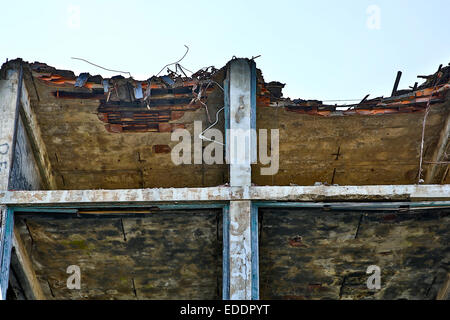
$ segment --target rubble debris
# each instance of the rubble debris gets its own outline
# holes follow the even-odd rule
[[[434,74],[425,77],[426,81],[421,85],[417,88],[420,89],[429,88],[435,86],[439,86],[450,83],[450,63],[448,66],[444,67],[440,66],[439,70]],[[419,78],[422,76],[418,76]]]
[[[428,76],[418,76],[426,79],[425,83],[419,86],[417,83],[410,89],[402,90],[398,90],[398,87],[402,73],[398,72],[391,97],[387,98],[383,97],[379,97],[372,99],[368,99],[369,95],[366,95],[359,103],[351,105],[335,105],[325,104],[321,101],[317,100],[310,100],[283,98],[281,90],[285,86],[278,82],[265,83],[262,81],[258,81],[258,90],[257,103],[259,106],[274,107],[282,107],[289,111],[302,114],[323,116],[373,115],[418,112],[424,112],[429,104],[431,105],[445,102],[450,88],[450,66],[442,68],[442,65],[435,74]]]
[[[177,124],[169,124],[169,122],[180,119],[185,112],[198,110],[203,106],[208,94],[214,90],[213,77],[217,70],[213,67],[204,68],[189,77],[181,76],[173,72],[159,77],[154,76],[145,81],[137,81],[132,78],[125,78],[120,75],[105,80],[100,76],[92,76],[87,73],[82,73],[77,77],[72,73],[64,71],[62,72],[40,63],[31,64],[34,77],[50,86],[55,86],[54,97],[61,99],[82,99],[99,100],[98,118],[106,123],[105,128],[111,133],[134,132],[170,132],[181,126]]]
[[[154,76],[144,81],[138,81],[130,77],[126,78],[120,75],[108,79],[83,73],[77,77],[72,71],[59,70],[42,63],[36,62],[29,65],[35,79],[55,88],[53,95],[59,99],[88,99],[100,101],[98,112],[99,119],[107,124],[106,128],[112,132],[159,132],[160,124],[180,119],[185,112],[192,111],[205,107],[208,117],[209,112],[205,102],[209,94],[215,89],[216,77],[220,70],[213,67],[202,68],[188,77],[184,72],[180,73],[169,71],[168,75]],[[428,103],[433,104],[445,102],[450,88],[450,66],[441,67],[435,74],[426,76],[418,76],[426,81],[420,85],[416,83],[408,89],[397,89],[402,72],[398,72],[391,97],[379,97],[370,99],[368,94],[360,101],[349,105],[327,104],[322,101],[284,98],[282,91],[286,84],[276,81],[265,83],[260,70],[257,70],[257,93],[256,102],[259,107],[271,107],[284,108],[288,111],[303,114],[318,116],[329,116],[374,115],[419,112],[425,112]],[[118,126],[123,126],[119,131]]]
[[[278,98],[276,99],[282,98],[282,90],[285,86],[285,84],[279,82],[273,81],[272,82],[265,84],[266,88],[274,98]]]

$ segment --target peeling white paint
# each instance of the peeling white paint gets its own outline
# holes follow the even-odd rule
[[[7,205],[52,205],[117,203],[166,202],[222,202],[246,200],[251,201],[291,201],[306,202],[326,200],[331,201],[370,201],[374,200],[397,201],[446,201],[450,200],[450,185],[401,185],[397,186],[345,186],[295,187],[272,186],[260,187],[226,187],[163,189],[97,190],[30,191],[0,191],[0,204]]]
[[[230,300],[251,300],[251,278],[252,273],[251,266],[251,232],[250,228],[251,208],[251,201],[232,201],[230,204],[230,228],[229,232],[230,260]]]

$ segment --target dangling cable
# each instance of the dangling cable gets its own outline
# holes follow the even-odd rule
[[[210,139],[205,137],[204,134],[206,132],[215,126],[219,121],[219,113],[226,107],[223,107],[217,111],[216,116],[216,121],[210,126],[201,133],[199,134],[199,138],[202,140],[204,140],[216,143],[221,145],[224,146],[224,144],[215,140]]]

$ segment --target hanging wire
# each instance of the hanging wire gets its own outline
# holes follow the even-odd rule
[[[183,45],[186,47],[186,51],[184,55],[183,54],[182,58],[175,62],[165,65],[161,70],[156,76],[157,78],[164,70],[164,69],[172,65],[179,65],[179,61],[180,62],[185,58],[189,51],[189,47],[187,45]],[[189,71],[188,69],[184,68],[185,70]]]
[[[218,122],[219,121],[218,116],[219,118],[219,113],[225,109],[225,107],[223,107],[217,111],[216,114],[216,121],[201,133],[199,134],[199,138],[202,140],[204,140],[219,144],[223,146],[224,146],[224,144],[220,142],[206,138],[204,135],[207,131],[214,127]],[[209,80],[209,82],[207,88],[208,88],[211,83],[216,84],[225,94],[225,92],[223,88],[220,84],[213,80]],[[205,106],[207,113],[209,119],[209,114],[208,107],[206,104],[201,101],[200,102]]]
[[[433,90],[430,95],[430,97],[427,103],[426,111],[424,117],[422,127],[422,135],[421,139],[420,158],[419,168],[418,179],[418,184],[421,184],[425,182],[422,177],[423,169],[423,163],[424,143],[425,135],[426,123],[429,113],[431,109],[431,102],[434,92],[435,94],[436,88],[436,83],[433,88]]]
[[[190,72],[192,74],[194,74],[194,72],[190,70],[178,63],[179,64],[177,64],[180,69]]]
[[[224,110],[225,107],[223,107],[217,111],[216,116],[216,121],[210,126],[201,133],[199,134],[199,138],[202,140],[204,140],[216,143],[221,145],[224,146],[224,144],[215,140],[210,139],[204,136],[205,133],[216,125],[219,121],[219,117],[218,117],[220,112]]]
[[[93,63],[87,60],[82,58],[72,57],[71,58],[71,59],[78,60],[85,62],[89,64],[107,71],[114,72],[118,73],[127,74],[132,78],[132,76],[130,72],[115,70],[106,68],[99,65]]]

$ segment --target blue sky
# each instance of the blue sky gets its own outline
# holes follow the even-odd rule
[[[372,97],[390,94],[397,70],[403,70],[403,77],[399,87],[404,88],[415,83],[417,74],[432,74],[441,63],[447,65],[450,61],[449,20],[450,0],[409,1],[405,0],[375,1],[357,0],[325,1],[220,1],[114,1],[49,1],[2,1],[0,8],[0,28],[2,36],[0,43],[0,61],[20,57],[28,61],[40,61],[59,68],[108,76],[114,75],[79,61],[71,60],[71,56],[84,58],[108,68],[130,71],[136,79],[143,80],[158,72],[165,64],[175,61],[184,54],[184,43],[191,49],[182,64],[193,71],[211,65],[221,68],[232,56],[245,57],[261,55],[256,61],[267,82],[275,80],[286,83],[285,96],[296,98],[329,100],[334,99],[360,99],[370,92]],[[369,10],[374,6],[378,11]]]

